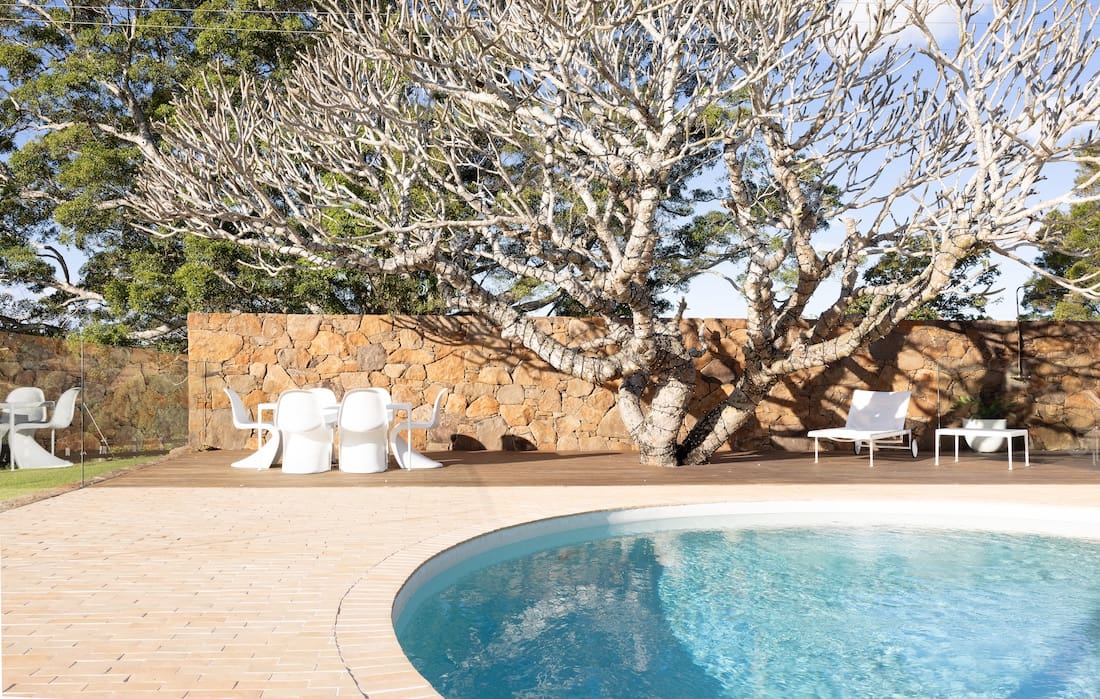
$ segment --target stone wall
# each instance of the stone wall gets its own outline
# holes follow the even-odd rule
[[[57,434],[58,453],[77,453],[82,440],[87,453],[98,456],[104,446],[112,453],[123,454],[139,451],[160,451],[187,444],[188,439],[187,364],[185,355],[141,349],[113,347],[81,342],[77,339],[66,340],[0,332],[0,398],[17,386],[35,386],[42,388],[48,400],[56,400],[65,389],[83,384],[82,399],[87,408],[81,433],[81,416],[78,412],[71,428]],[[49,432],[37,435],[48,444]]]
[[[425,418],[439,389],[451,389],[440,427],[413,437],[421,449],[559,450],[633,450],[615,405],[615,385],[594,385],[556,372],[526,350],[503,340],[485,322],[470,316],[433,317],[194,314],[189,319],[189,373],[190,439],[193,448],[241,448],[249,437],[232,426],[223,386],[231,386],[251,409],[291,387],[329,386],[340,396],[347,389],[370,386],[388,387],[396,401],[418,405],[414,418]],[[913,390],[909,419],[923,447],[930,449],[936,425],[958,425],[963,416],[958,397],[992,392],[1013,403],[1010,424],[1031,427],[1034,448],[1056,450],[1080,448],[1079,432],[1092,426],[1098,418],[1082,391],[1100,389],[1100,324],[1023,322],[1023,361],[1016,322],[966,322],[906,323],[884,339],[835,366],[785,378],[756,412],[754,420],[731,439],[728,449],[807,449],[806,430],[843,424],[852,389]],[[706,320],[704,333],[710,351],[698,360],[700,379],[687,426],[725,398],[729,379],[738,374],[746,335],[743,320]],[[595,335],[593,320],[549,318],[540,320],[560,336],[575,341]],[[684,321],[685,337],[696,338],[698,321]]]

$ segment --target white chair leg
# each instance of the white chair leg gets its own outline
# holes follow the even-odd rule
[[[71,466],[71,462],[59,458],[43,448],[36,442],[31,434],[17,430],[9,434],[9,444],[12,468],[28,469],[59,468]]]
[[[270,468],[273,464],[279,450],[280,442],[280,436],[277,430],[263,443],[263,446],[258,449],[247,457],[232,463],[231,466],[237,468],[250,468],[260,470]]]

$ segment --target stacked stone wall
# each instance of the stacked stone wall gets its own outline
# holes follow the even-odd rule
[[[68,388],[82,385],[83,419],[79,410],[71,427],[58,433],[56,448],[62,453],[77,454],[82,443],[87,454],[98,455],[102,452],[122,454],[138,451],[161,451],[188,444],[187,355],[134,348],[123,348],[80,342],[79,338],[67,340],[0,332],[0,399],[17,386],[41,387],[47,400],[55,400]],[[35,435],[47,444],[50,435],[46,432]]]
[[[351,388],[378,386],[389,389],[395,401],[415,404],[414,419],[424,419],[438,390],[450,389],[440,426],[413,436],[416,447],[429,450],[454,449],[596,451],[634,449],[615,405],[616,384],[595,385],[557,372],[525,349],[501,339],[493,327],[474,317],[341,316],[194,314],[189,319],[189,377],[190,443],[193,448],[242,448],[250,437],[232,426],[224,385],[234,389],[253,412],[259,403],[275,401],[283,389],[327,385],[339,396]],[[1081,434],[1099,419],[1086,391],[1100,392],[1100,323],[990,322],[905,323],[885,338],[833,366],[785,377],[756,412],[753,421],[732,437],[727,449],[807,449],[806,430],[843,424],[853,388],[913,391],[909,420],[924,448],[931,448],[935,426],[959,425],[964,416],[961,396],[996,395],[1011,404],[1009,423],[1031,428],[1035,449],[1063,450],[1082,447]],[[728,395],[729,383],[740,371],[746,332],[744,320],[684,320],[684,337],[698,338],[701,323],[707,351],[698,361],[699,381],[685,430]],[[539,321],[561,338],[574,343],[600,334],[597,320],[548,317]]]

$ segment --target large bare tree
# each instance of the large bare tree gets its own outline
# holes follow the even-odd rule
[[[391,2],[333,2],[325,10],[327,37],[279,89],[254,81],[210,83],[180,106],[159,158],[149,161],[132,206],[159,235],[194,233],[332,266],[389,272],[428,270],[450,287],[457,304],[491,318],[506,337],[521,343],[559,370],[595,382],[618,382],[618,409],[647,464],[701,463],[728,440],[782,376],[843,359],[949,288],[960,261],[987,252],[1027,263],[1027,248],[1058,245],[1040,224],[1050,209],[1097,196],[1093,181],[1066,184],[1055,199],[1042,200],[1041,184],[1052,166],[1085,160],[1100,106],[1094,2],[878,0],[867,4],[800,0],[548,0]],[[657,269],[669,267],[672,222],[663,207],[695,174],[716,177],[726,191],[702,259],[741,259],[737,290],[747,300],[748,334],[744,367],[722,403],[687,431],[685,420],[696,374],[691,361],[698,341],[682,337],[679,323],[656,313],[651,282]],[[565,294],[606,321],[601,342],[572,343],[546,335],[523,309]],[[889,253],[905,255],[911,275],[874,284],[865,281],[860,270]],[[832,297],[818,318],[806,320],[808,304]],[[1096,295],[1097,280],[1077,279],[1078,289]]]

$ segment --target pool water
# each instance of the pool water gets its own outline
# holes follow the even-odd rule
[[[1100,543],[1032,535],[891,528],[833,527],[667,531],[582,542],[531,553],[467,572],[409,606],[398,623],[399,640],[417,669],[447,699],[535,698],[882,697],[1100,697]]]

